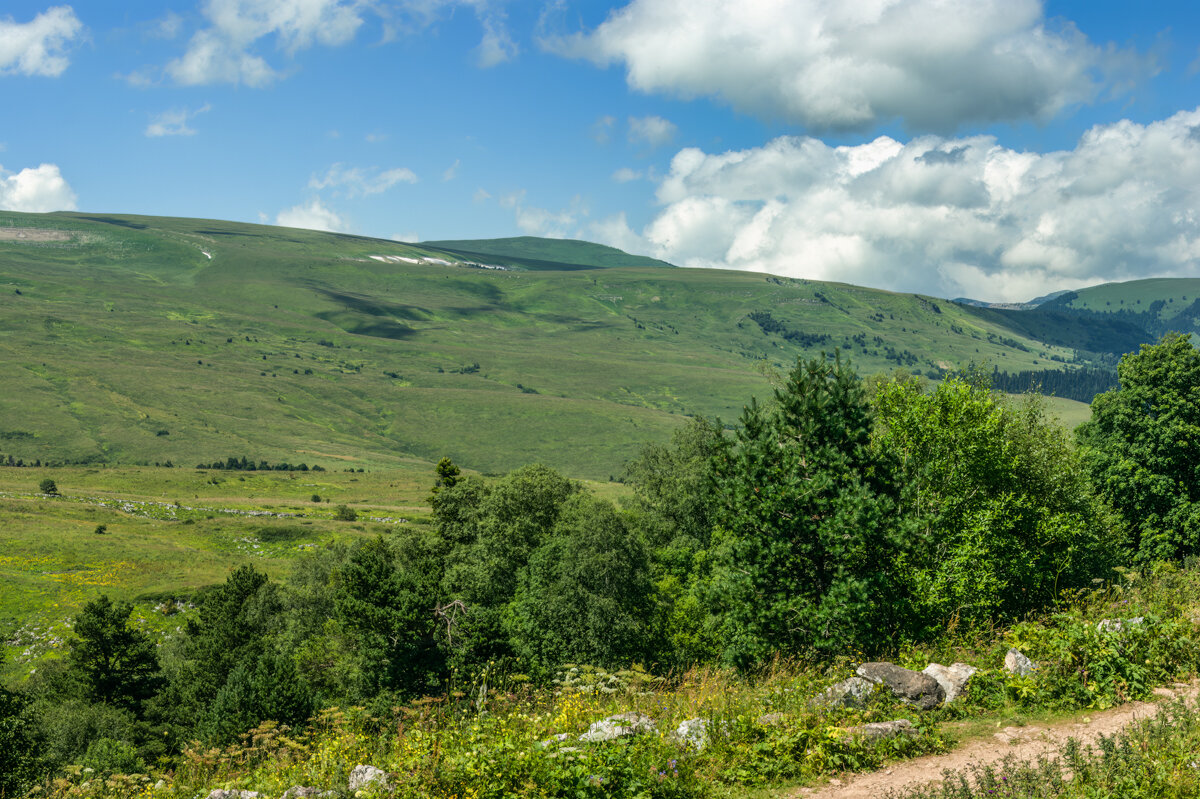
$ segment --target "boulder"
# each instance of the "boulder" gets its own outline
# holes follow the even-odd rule
[[[579,737],[580,741],[589,743],[606,741],[621,737],[654,731],[656,727],[655,722],[647,716],[634,712],[627,712],[605,718],[590,725],[588,731]]]
[[[949,704],[962,694],[971,678],[978,671],[975,667],[961,663],[955,663],[948,667],[935,663],[931,663],[924,668],[923,673],[933,677],[943,689],[945,695],[944,702]]]
[[[1033,672],[1038,667],[1030,659],[1018,650],[1014,648],[1010,648],[1005,656],[1004,667],[1008,673],[1020,676],[1026,676]]]
[[[1139,616],[1127,619],[1104,619],[1097,623],[1096,627],[1099,632],[1112,632],[1119,633],[1128,628],[1140,626],[1144,623],[1144,617]]]
[[[554,735],[550,738],[540,742],[539,746],[543,748],[549,747],[556,744],[560,744],[572,738],[571,733],[562,733]]]
[[[913,735],[918,732],[910,721],[905,719],[872,723],[846,728],[846,732],[856,735],[860,735],[870,740],[884,739],[901,735]]]
[[[384,771],[371,765],[358,765],[351,771],[348,788],[350,792],[372,789],[379,790],[391,790],[390,780]]]
[[[945,698],[945,692],[936,679],[926,674],[906,669],[887,662],[874,662],[861,664],[856,672],[858,676],[871,682],[885,685],[893,694],[906,703],[922,710],[930,710],[938,706]]]
[[[708,722],[700,717],[682,721],[675,730],[674,737],[683,744],[698,751],[704,750],[708,741]]]
[[[207,799],[258,799],[259,793],[255,791],[241,790],[214,789],[208,794]]]
[[[814,707],[822,706],[827,707],[841,706],[850,707],[863,707],[878,683],[858,676],[852,676],[833,685],[813,698],[809,704]]]

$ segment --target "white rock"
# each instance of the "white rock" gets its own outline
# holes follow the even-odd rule
[[[949,705],[964,691],[970,679],[977,671],[975,667],[961,663],[955,663],[948,667],[935,663],[930,663],[922,672],[934,678],[944,690],[945,694],[944,702]]]
[[[350,774],[348,788],[351,793],[364,789],[373,788],[377,789],[390,790],[390,782],[386,773],[382,770],[370,765],[356,765]]]
[[[1011,674],[1016,674],[1020,676],[1026,676],[1036,670],[1037,666],[1026,656],[1018,650],[1014,648],[1010,648],[1005,657],[1004,667],[1007,672]]]

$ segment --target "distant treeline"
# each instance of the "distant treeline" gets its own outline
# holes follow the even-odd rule
[[[322,466],[314,464],[310,467],[304,463],[296,465],[285,462],[273,464],[265,460],[255,461],[244,456],[240,457],[230,456],[223,461],[218,460],[211,463],[198,463],[195,468],[202,469],[241,471],[326,471]]]
[[[1052,370],[1009,372],[1001,371],[997,368],[992,374],[992,385],[994,389],[1008,393],[1024,393],[1031,390],[1036,390],[1044,394],[1090,403],[1095,396],[1116,387],[1118,382],[1116,369],[1103,368],[1063,369]]]
[[[37,459],[27,461],[13,456],[0,453],[0,465],[12,467],[31,467],[35,468],[44,467],[85,466],[94,466],[103,464],[96,455],[80,459],[41,460]]]

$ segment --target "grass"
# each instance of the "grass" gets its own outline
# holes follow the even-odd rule
[[[371,255],[450,256],[433,247],[334,234],[213,221],[129,216],[0,213],[0,226],[55,228],[74,238],[38,244],[0,239],[0,454],[14,458],[136,464],[208,462],[231,454],[339,468],[404,468],[450,455],[463,466],[498,473],[537,460],[576,477],[607,479],[646,441],[664,441],[689,413],[734,420],[750,397],[770,394],[765,371],[790,368],[797,358],[837,347],[865,374],[905,366],[929,372],[987,362],[1008,371],[1056,366],[1074,353],[1028,339],[970,309],[930,298],[741,272],[653,267],[516,269],[508,271],[372,260]],[[586,245],[567,242],[534,253],[567,259]],[[765,312],[776,325],[769,333],[751,315]]]

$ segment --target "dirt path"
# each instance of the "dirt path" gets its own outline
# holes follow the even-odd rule
[[[943,770],[958,770],[974,763],[985,764],[996,763],[1011,755],[1020,760],[1036,760],[1039,756],[1052,754],[1068,739],[1073,737],[1085,744],[1095,742],[1102,735],[1111,735],[1137,720],[1154,717],[1160,706],[1154,702],[1135,702],[1104,711],[1083,713],[1074,718],[1047,725],[1005,728],[989,737],[970,740],[949,753],[917,758],[892,764],[880,771],[846,776],[819,788],[803,788],[787,794],[790,799],[872,799],[886,792],[940,781]],[[1178,683],[1172,687],[1155,689],[1156,696],[1166,699],[1182,696],[1195,702],[1200,683],[1194,681],[1188,684]]]

